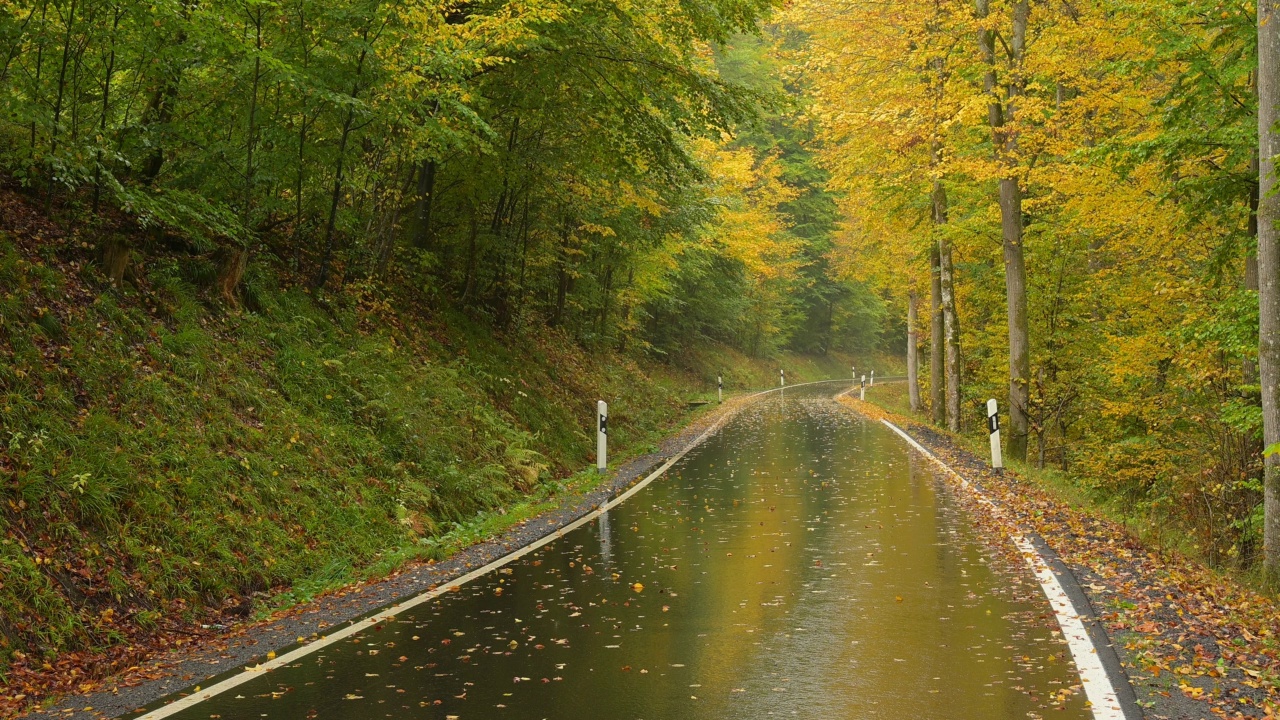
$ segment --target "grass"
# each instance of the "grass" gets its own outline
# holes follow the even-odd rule
[[[245,597],[263,598],[251,612],[264,614],[360,579],[379,577],[413,559],[442,558],[546,510],[563,493],[585,491],[600,479],[585,470],[592,461],[595,399],[610,402],[610,450],[615,462],[651,448],[692,413],[689,401],[714,399],[716,372],[724,372],[727,395],[775,384],[780,363],[793,383],[844,375],[849,357],[750,359],[727,348],[706,347],[670,364],[646,363],[608,350],[585,350],[555,331],[503,334],[445,310],[418,314],[399,312],[371,286],[325,303],[257,268],[246,280],[254,312],[211,305],[190,265],[156,257],[138,285],[112,289],[90,263],[20,248],[0,233],[0,524],[0,682],[13,662],[39,665],[66,652],[138,641],[164,621],[198,621],[222,611],[249,612]]]

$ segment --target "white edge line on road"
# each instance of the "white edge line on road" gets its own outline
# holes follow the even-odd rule
[[[1081,678],[1095,720],[1126,720],[1120,704],[1117,693],[1098,655],[1097,650],[1073,604],[1045,559],[1027,538],[1015,529],[1011,522],[1006,524],[1006,530],[1040,584],[1055,614]],[[963,487],[992,509],[999,517],[1006,518],[1003,509],[982,491],[892,422],[882,419],[881,422],[907,441],[911,446],[957,479]]]
[[[565,526],[484,566],[443,584],[439,587],[386,607],[365,619],[346,626],[315,641],[255,666],[245,668],[237,674],[140,716],[135,720],[158,720],[169,717],[269,672],[285,666],[309,654],[350,637],[379,623],[387,621],[405,611],[434,599],[538,549],[589,522],[631,497],[664,473],[688,453],[717,431],[737,413],[736,409],[726,413],[696,438],[642,480],[614,499]],[[776,388],[743,396],[749,400],[787,388]],[[793,388],[832,382],[850,382],[846,380],[825,380],[787,386]]]

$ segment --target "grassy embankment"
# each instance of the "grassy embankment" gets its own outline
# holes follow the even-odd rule
[[[689,416],[688,399],[714,396],[714,373],[723,368],[729,390],[775,385],[777,361],[750,360],[726,348],[707,348],[691,356],[703,371],[638,361],[609,351],[585,351],[563,336],[545,331],[496,337],[484,324],[445,312],[400,313],[371,290],[318,303],[308,293],[261,272],[247,279],[257,311],[245,312],[213,304],[186,266],[158,257],[134,283],[114,290],[99,272],[93,248],[71,241],[24,245],[0,231],[0,681],[19,665],[35,668],[65,651],[140,643],[157,630],[297,602],[327,588],[382,574],[414,558],[440,557],[545,509],[556,495],[589,485],[594,399],[610,400],[613,458],[643,451]],[[781,358],[794,382],[841,375],[850,359]]]

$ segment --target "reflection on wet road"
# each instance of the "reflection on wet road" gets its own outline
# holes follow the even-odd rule
[[[180,718],[575,718],[626,719],[807,717],[814,718],[975,719],[1090,716],[1068,653],[1040,589],[986,539],[947,488],[883,426],[854,417],[830,399],[832,385],[817,385],[759,401],[635,497],[598,520],[455,592],[418,607],[382,625],[186,710]]]

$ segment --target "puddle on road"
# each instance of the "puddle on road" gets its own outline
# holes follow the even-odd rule
[[[490,575],[347,641],[338,643],[184,711],[179,718],[496,718],[707,719],[775,717],[961,719],[1090,717],[1070,656],[1038,586],[977,532],[944,485],[882,425],[850,416],[819,389],[794,389],[746,411],[641,493],[596,521]]]

